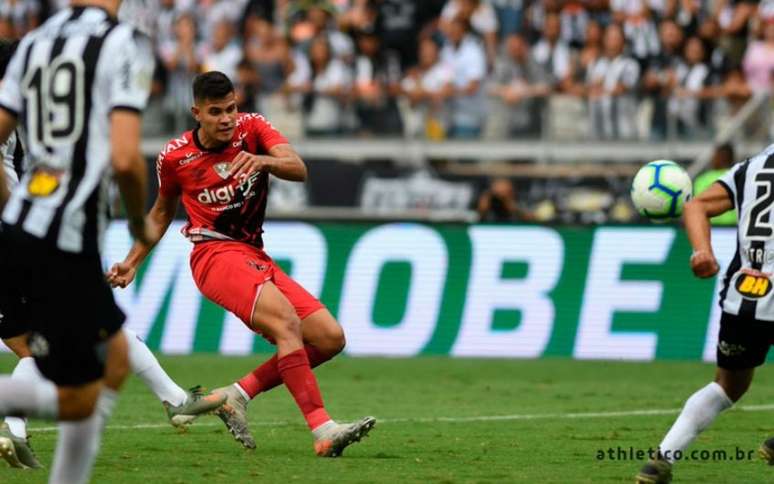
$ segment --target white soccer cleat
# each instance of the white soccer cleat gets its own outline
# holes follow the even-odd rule
[[[347,424],[329,423],[330,427],[321,429],[321,435],[315,439],[314,446],[316,454],[321,457],[337,457],[341,456],[345,448],[354,443],[359,442],[362,438],[367,436],[370,431],[375,425],[376,421],[374,417],[365,417],[356,422]]]

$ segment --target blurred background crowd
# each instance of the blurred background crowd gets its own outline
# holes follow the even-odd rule
[[[704,139],[708,144],[753,97],[765,99],[740,130],[745,138],[764,142],[772,137],[771,94],[774,90],[774,0],[129,0],[124,1],[124,13],[153,37],[157,62],[151,101],[146,117],[146,132],[161,139],[192,127],[190,83],[198,72],[220,69],[235,81],[241,111],[259,111],[292,140],[325,139],[480,140],[482,152],[488,141],[519,140],[624,142]],[[518,170],[475,169],[441,160],[408,170],[389,163],[362,165],[357,174],[330,159],[331,176],[353,195],[331,194],[330,185],[309,186],[301,193],[287,192],[283,201],[301,206],[358,206],[362,208],[467,208],[486,219],[553,220],[592,222],[631,221],[635,216],[625,202],[631,170],[547,171],[523,166]],[[18,37],[67,4],[66,0],[0,0],[0,37]],[[605,206],[580,219],[564,206],[575,203],[571,191],[580,187],[579,205]],[[438,183],[469,183],[470,190]],[[498,202],[499,198],[525,201],[520,205]],[[418,186],[420,194],[394,194]]]

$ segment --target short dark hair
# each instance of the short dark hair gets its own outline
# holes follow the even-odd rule
[[[721,144],[716,147],[716,151],[725,155],[729,159],[733,161],[735,156],[733,144],[727,142],[722,144]]]
[[[8,65],[15,51],[19,41],[14,42],[4,39],[0,39],[0,80],[4,77]]]
[[[194,78],[193,85],[193,97],[195,102],[201,102],[207,100],[213,100],[222,99],[234,91],[234,87],[230,79],[224,73],[217,71],[210,71],[198,75]]]

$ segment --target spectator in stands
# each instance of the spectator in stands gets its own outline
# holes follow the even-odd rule
[[[603,31],[601,25],[595,20],[591,19],[587,22],[584,35],[585,41],[582,48],[572,64],[572,69],[570,79],[566,92],[575,96],[582,97],[586,97],[586,81],[589,72],[594,63],[598,60],[602,53],[602,43]]]
[[[345,106],[347,102],[351,81],[351,75],[348,68],[341,59],[334,57],[331,47],[325,35],[320,35],[311,40],[309,47],[309,55],[311,70],[311,89],[304,102],[305,112],[305,129],[307,134],[313,136],[328,136],[342,133],[345,126],[344,122]]]
[[[709,83],[710,70],[705,61],[705,52],[703,44],[698,37],[691,37],[686,42],[684,49],[684,57],[678,65],[676,71],[676,83],[668,107],[670,115],[676,119],[679,133],[694,136],[706,134],[709,116],[709,107],[708,99],[714,97],[717,91]]]
[[[760,0],[717,0],[715,7],[716,11],[715,16],[720,26],[723,37],[723,45],[729,57],[730,61],[733,65],[738,65],[742,60],[748,37],[750,33],[750,22],[757,8],[757,4]]]
[[[212,35],[210,43],[204,45],[203,67],[202,71],[218,71],[222,72],[230,79],[234,79],[236,75],[236,70],[237,66],[243,57],[243,50],[236,38],[233,25],[230,21],[224,19],[216,23],[213,27]]]
[[[6,21],[11,27],[7,35],[3,35],[4,38],[20,39],[29,31],[37,27],[40,23],[40,5],[38,0],[3,0],[0,4],[0,18]]]
[[[575,50],[582,48],[584,43],[586,30],[591,18],[582,0],[568,0],[562,4],[559,15],[561,26],[561,40]]]
[[[454,74],[454,95],[451,102],[451,125],[450,136],[454,138],[477,138],[481,132],[485,110],[485,105],[482,87],[486,73],[486,57],[484,49],[478,39],[470,33],[470,25],[464,18],[458,17],[448,23],[445,29],[446,41],[441,53],[441,60],[447,63],[452,67]]]
[[[277,92],[282,86],[289,73],[288,58],[289,54],[287,44],[276,31],[273,25],[266,19],[256,14],[251,14],[246,18],[244,32],[245,38],[244,53],[246,58],[257,72],[260,79],[260,95],[267,97]]]
[[[668,100],[676,83],[676,70],[681,61],[681,53],[683,49],[683,33],[677,24],[672,20],[663,20],[659,26],[661,46],[659,53],[650,59],[649,64],[642,81],[644,93],[651,98],[653,105],[653,113],[651,125],[651,137],[662,140],[667,134],[667,108]]]
[[[448,24],[456,18],[460,18],[469,23],[471,31],[479,36],[483,39],[486,50],[488,65],[493,65],[497,54],[497,37],[498,25],[497,16],[493,7],[487,2],[480,0],[448,0],[441,13],[442,30],[448,29]]]
[[[155,26],[153,34],[153,39],[156,45],[164,45],[174,41],[175,35],[174,31],[175,21],[178,14],[175,0],[160,0],[158,11],[154,12],[155,18]]]
[[[397,52],[401,61],[401,65],[404,70],[417,64],[418,42],[421,37],[428,35],[427,31],[435,22],[446,0],[378,0],[374,2],[377,13],[376,28],[382,39],[383,48],[387,51]]]
[[[761,38],[750,43],[745,54],[743,64],[746,77],[750,87],[755,92],[761,92],[772,93],[772,76],[774,73],[774,15],[766,20],[761,27],[762,33]]]
[[[572,66],[571,63],[571,53],[569,45],[560,39],[561,29],[560,17],[554,13],[550,13],[545,18],[543,25],[543,29],[542,36],[533,49],[533,53],[534,59],[552,76],[552,84],[559,90],[567,90],[571,83]]]
[[[167,72],[167,93],[164,105],[165,112],[171,121],[170,126],[174,127],[175,132],[181,132],[187,129],[191,124],[191,117],[188,111],[192,103],[191,91],[190,87],[195,75],[199,73],[203,59],[202,49],[196,42],[196,26],[194,17],[187,12],[179,15],[175,22],[174,32],[175,36],[173,41],[158,46],[158,54]]]
[[[593,131],[596,136],[607,139],[633,139],[636,135],[636,126],[635,122],[637,111],[636,89],[640,71],[638,63],[632,58],[624,54],[624,37],[621,27],[616,24],[611,24],[606,28],[604,38],[604,54],[594,64],[589,72],[588,84],[589,107]]]
[[[700,174],[694,181],[694,195],[698,195],[706,190],[716,181],[727,172],[730,167],[735,163],[734,148],[729,142],[716,147],[712,160],[711,169]],[[722,225],[731,226],[736,225],[736,210],[734,209],[711,219],[712,225]]]
[[[327,40],[332,56],[350,64],[354,58],[354,42],[350,37],[339,30],[334,18],[334,7],[327,2],[316,2],[300,2],[296,12],[293,17],[291,29],[291,36],[296,44],[300,45],[304,50],[311,51],[310,42],[324,35]]]
[[[491,3],[495,10],[497,18],[499,38],[503,39],[515,33],[522,33],[523,27],[523,15],[525,0],[491,0]]]
[[[422,134],[433,140],[443,139],[450,124],[449,113],[449,101],[454,93],[454,71],[452,67],[440,60],[439,47],[433,39],[429,37],[420,41],[419,50],[419,64],[414,68],[410,69],[401,84],[401,93],[409,102],[411,109],[404,120],[407,134],[412,137],[416,137]]]
[[[532,220],[532,216],[518,205],[517,192],[511,181],[506,178],[497,178],[492,180],[488,189],[480,194],[477,204],[477,211],[479,216],[479,220],[483,222],[502,222],[525,221]]]
[[[236,70],[236,76],[234,79],[234,84],[236,100],[239,111],[250,113],[260,111],[258,101],[260,85],[260,78],[253,66],[247,59],[243,59],[238,64]]]
[[[399,60],[394,52],[385,52],[381,47],[381,41],[376,32],[372,30],[358,32],[356,39],[358,54],[354,68],[354,92],[356,113],[360,124],[360,129],[362,133],[385,135],[396,135],[402,132],[401,120],[395,97],[398,92],[401,73]]]
[[[536,136],[540,134],[542,123],[542,113],[544,106],[544,98],[550,94],[551,90],[550,75],[530,54],[529,47],[523,36],[516,34],[512,34],[506,40],[506,47],[504,55],[499,58],[495,68],[494,81],[489,93],[508,107],[508,119],[507,134],[514,136]]]

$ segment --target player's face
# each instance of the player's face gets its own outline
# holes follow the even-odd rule
[[[213,100],[207,99],[196,104],[192,110],[195,118],[199,123],[207,138],[216,142],[225,143],[230,141],[234,133],[238,111],[237,109],[235,93],[233,92],[222,98]]]

